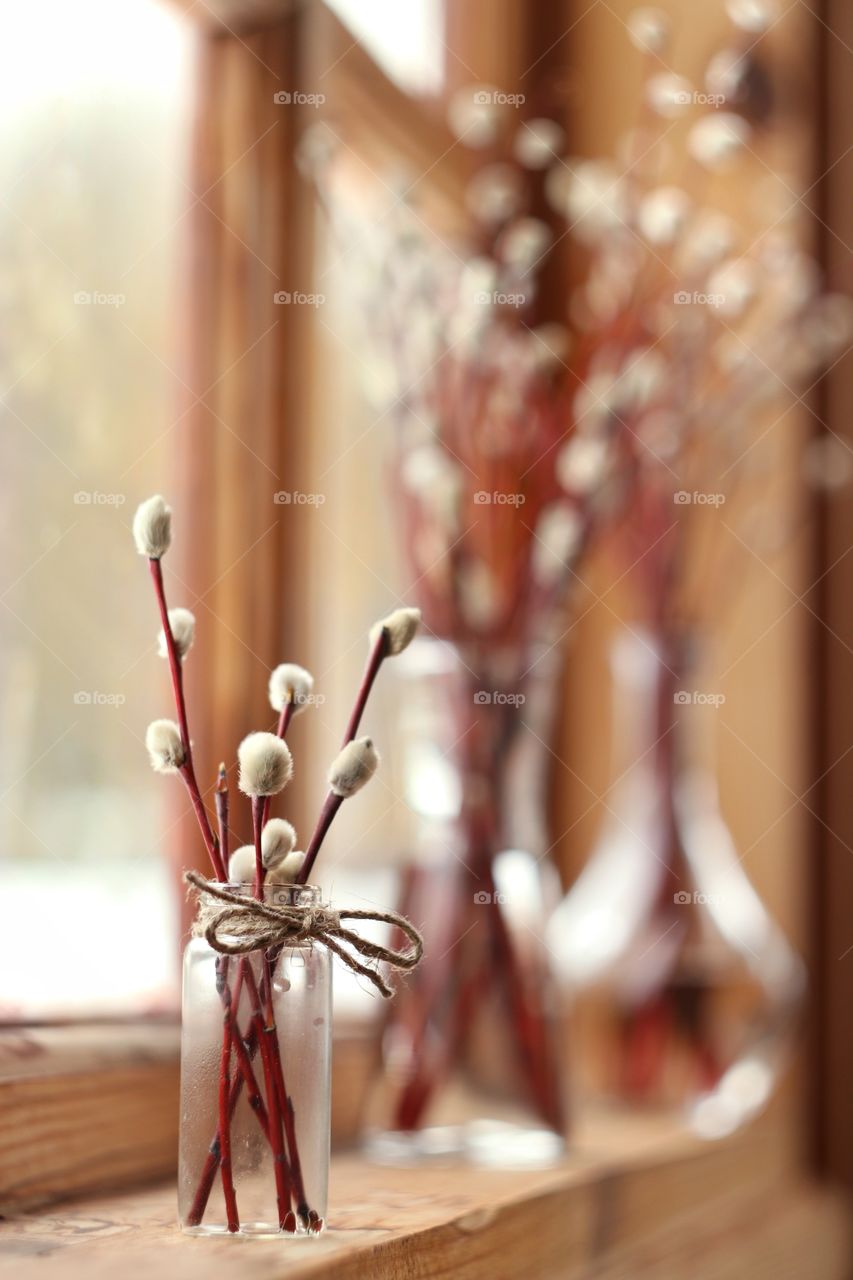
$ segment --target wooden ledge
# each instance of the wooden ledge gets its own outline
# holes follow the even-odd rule
[[[845,1280],[849,1256],[846,1211],[839,1197],[798,1180],[791,1172],[789,1144],[773,1125],[760,1125],[739,1137],[712,1146],[641,1123],[598,1125],[578,1141],[573,1156],[557,1169],[535,1173],[475,1170],[453,1166],[395,1170],[370,1166],[354,1155],[333,1161],[330,1228],[319,1240],[195,1238],[182,1237],[175,1224],[175,1193],[172,1185],[88,1201],[7,1222],[0,1233],[0,1276],[65,1280],[167,1276],[171,1280],[277,1280],[366,1280],[451,1276],[466,1280],[499,1280],[504,1277],[574,1280],[677,1280],[749,1275],[751,1280]]]

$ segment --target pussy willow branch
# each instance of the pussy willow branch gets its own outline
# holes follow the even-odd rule
[[[219,1165],[221,1146],[221,1135],[218,1128],[208,1151],[188,1216],[188,1225],[197,1226],[202,1221]],[[244,1083],[244,1077],[242,1073],[237,1079],[232,1081],[228,1103],[228,1119],[233,1118]],[[247,1058],[251,1062],[258,1050],[258,1030],[253,1022],[247,1034],[244,1048]],[[236,1006],[239,1002],[239,990],[243,980],[243,965],[242,962],[235,983],[232,996],[232,1004]],[[241,1042],[239,1035],[235,1039],[235,1043]]]
[[[202,798],[195,774],[184,693],[182,661],[177,649],[169,620],[160,559],[149,559],[149,566],[160,613],[179,725],[186,761],[179,771],[190,796],[201,832],[217,879],[224,882],[227,878],[217,839],[213,832]]]
[[[240,1229],[240,1222],[231,1161],[231,1124],[229,1112],[229,1104],[231,1085],[231,1059],[233,1032],[232,1005],[232,995],[228,982],[229,958],[220,956],[216,959],[217,982],[223,1006],[223,1028],[218,1097],[219,1113],[219,1166],[226,1212],[227,1230],[234,1234]]]
[[[269,1123],[252,1066],[251,1060],[239,1031],[237,1019],[240,987],[245,979],[247,971],[241,964],[235,985],[234,994],[229,1003],[231,1023],[232,1041],[246,1086],[249,1104],[255,1112],[265,1136],[269,1140],[270,1136]],[[227,869],[229,854],[229,797],[226,772],[224,763],[220,764],[215,792],[220,847],[224,864]],[[220,1117],[220,1132],[222,1128],[222,1117]],[[253,979],[250,968],[247,973]]]
[[[262,954],[262,974],[261,993],[257,992],[253,974],[247,985],[253,1005],[253,1016],[259,1028],[260,1042],[265,1078],[270,1125],[269,1130],[273,1156],[280,1225],[283,1230],[295,1230],[295,1222],[291,1208],[292,1172],[300,1163],[294,1132],[289,1150],[290,1164],[285,1149],[285,1131],[286,1091],[273,1004],[273,964],[269,950]],[[256,872],[254,890],[256,898],[263,900],[265,872],[262,857],[262,832],[265,797],[252,798],[253,831],[256,863]],[[307,1225],[308,1206],[304,1204],[304,1193],[300,1186],[297,1196],[297,1211]]]
[[[264,981],[265,996],[263,1006],[251,968],[251,959],[245,956],[242,961],[252,1012],[252,1018],[261,1054],[269,1120],[269,1136],[272,1153],[279,1226],[282,1231],[293,1232],[297,1224],[291,1206],[291,1177],[285,1149],[282,1111],[279,1099],[283,1090],[283,1080],[278,1080],[281,1074],[280,1057],[276,1052],[278,1041],[272,1006],[271,982]],[[267,979],[268,956],[264,952],[263,961],[264,980]]]
[[[229,822],[229,797],[225,764],[220,763],[215,790],[215,800],[218,828],[219,849],[224,868],[227,872],[230,851]]]
[[[471,910],[470,880],[458,875],[453,889],[457,919],[453,932],[463,939],[461,952],[453,966],[432,964],[406,994],[411,1006],[407,1026],[409,1042],[408,1055],[414,1069],[395,1100],[394,1124],[407,1131],[417,1128],[430,1101],[452,1063],[455,1045],[461,1042],[469,1025],[476,975],[465,975],[471,961],[487,965],[491,987],[502,989],[512,1020],[514,1045],[522,1072],[539,1115],[558,1132],[565,1126],[553,1032],[512,940],[496,895],[491,863],[499,841],[494,812],[475,809],[468,814],[466,825],[466,847],[471,853],[477,888],[487,891],[491,905],[486,916],[475,906],[474,930],[466,927]],[[514,732],[511,708],[489,734],[490,774],[499,780]],[[479,747],[470,747],[467,734],[461,736],[473,754],[466,767],[469,773],[483,768]],[[402,1016],[405,1005],[393,1010],[391,1019]],[[431,1027],[436,1043],[426,1042]],[[463,703],[473,705],[473,692]]]
[[[217,986],[223,1006],[223,1038],[220,1065],[219,1090],[219,1161],[228,1230],[233,1233],[239,1230],[239,1216],[231,1163],[231,1118],[229,1108],[231,1088],[231,1062],[232,1046],[241,1043],[235,1015],[237,1007],[228,980],[230,966],[227,957],[218,956],[216,962]],[[219,769],[215,792],[215,798],[220,852],[224,867],[228,864],[228,792],[224,763]],[[258,1093],[251,1064],[246,1057],[245,1063],[238,1055],[238,1060],[251,1096]]]
[[[355,738],[368,699],[382,663],[388,655],[389,634],[386,628],[382,626],[371,648],[353,708],[343,738],[342,747]]]
[[[384,626],[372,644],[352,711],[349,718],[342,742],[342,748],[355,738],[366,705],[382,663],[388,655],[389,634]],[[303,884],[307,882],[325,837],[343,801],[342,797],[331,791],[326,797],[313,833],[306,849],[304,861],[296,878],[296,883]]]
[[[295,706],[292,699],[288,698],[284,705],[280,714],[277,726],[276,733],[279,738],[284,740],[291,720],[295,710]],[[265,826],[268,821],[271,803],[271,797],[265,797],[262,821],[262,826]]]

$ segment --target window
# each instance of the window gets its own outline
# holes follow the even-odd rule
[[[0,362],[5,459],[2,486],[4,567],[0,629],[3,746],[0,788],[0,875],[7,912],[1,941],[0,1018],[11,1019],[161,1007],[174,1001],[176,910],[166,855],[169,839],[164,791],[145,767],[144,729],[153,708],[165,707],[167,690],[155,651],[157,623],[143,565],[134,553],[128,527],[136,503],[173,474],[179,387],[178,256],[184,239],[192,49],[189,31],[172,10],[149,0],[85,0],[72,6],[52,0],[42,6],[15,6],[4,14],[0,61],[0,243],[4,342]],[[143,928],[145,947],[127,942]]]

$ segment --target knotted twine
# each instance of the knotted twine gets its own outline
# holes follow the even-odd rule
[[[199,892],[198,915],[193,927],[193,935],[204,937],[213,950],[226,955],[241,955],[278,946],[313,941],[322,943],[353,971],[366,978],[386,999],[395,994],[377,969],[361,960],[403,971],[413,970],[423,956],[423,940],[421,934],[407,919],[398,913],[367,910],[337,911],[326,906],[310,904],[272,905],[209,881],[195,871],[187,871],[184,880]],[[401,930],[412,944],[407,952],[373,943],[342,924],[344,920],[362,920],[390,924]],[[216,899],[228,905],[221,909],[214,904]]]

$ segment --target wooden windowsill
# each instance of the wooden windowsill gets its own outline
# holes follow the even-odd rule
[[[844,1280],[849,1261],[845,1205],[834,1192],[811,1185],[792,1172],[791,1144],[784,1127],[768,1120],[729,1140],[709,1145],[644,1121],[599,1122],[577,1138],[572,1156],[561,1167],[545,1172],[482,1171],[448,1165],[416,1169],[380,1169],[351,1154],[332,1161],[330,1228],[319,1240],[188,1238],[175,1227],[175,1186],[169,1184],[109,1198],[101,1197],[8,1221],[0,1232],[0,1276],[70,1280],[163,1275],[175,1280],[230,1280],[306,1280],[448,1276],[494,1280],[505,1277],[614,1280],[629,1276],[642,1280],[750,1275],[751,1280],[809,1276],[809,1280]]]

